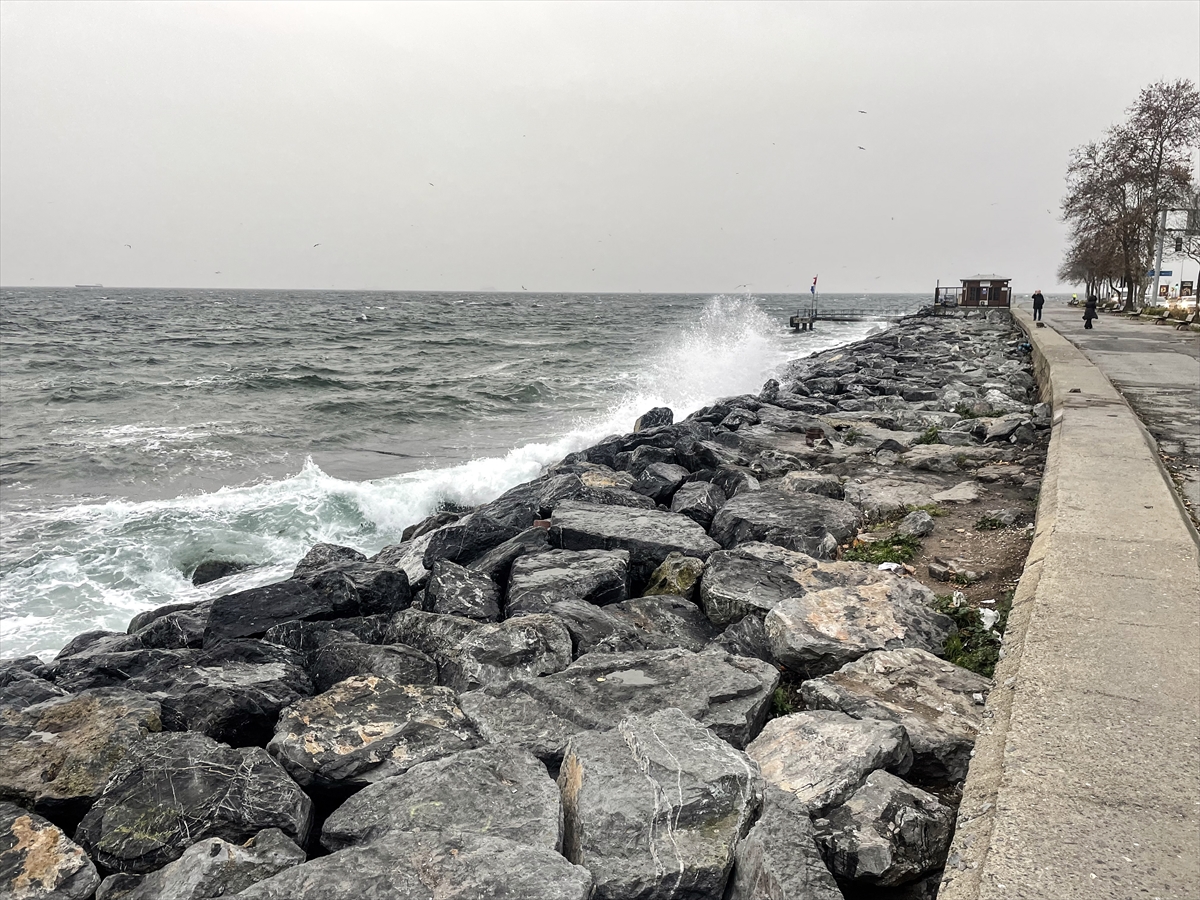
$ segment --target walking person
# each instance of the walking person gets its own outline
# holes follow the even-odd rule
[[[1084,329],[1093,329],[1092,320],[1098,318],[1097,306],[1099,298],[1094,295],[1090,295],[1087,299],[1083,317],[1084,321]]]
[[[1042,311],[1045,299],[1039,287],[1032,296],[1033,308],[1033,319],[1039,322],[1042,318]]]

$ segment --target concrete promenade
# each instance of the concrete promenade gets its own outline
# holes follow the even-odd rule
[[[1046,315],[1047,328],[1034,328],[1027,312],[1015,310],[1014,317],[1030,336],[1039,384],[1055,412],[1052,436],[1040,498],[1035,538],[1016,595],[999,667],[964,794],[940,900],[1152,898],[1190,900],[1200,897],[1200,542],[1159,459],[1157,445],[1132,409],[1097,365],[1054,329],[1084,334],[1080,310]],[[1177,365],[1167,345],[1135,347],[1141,365]],[[1106,354],[1126,351],[1092,349],[1102,367]],[[1114,377],[1142,377],[1127,358],[1128,372]]]

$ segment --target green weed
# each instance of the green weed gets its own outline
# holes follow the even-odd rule
[[[993,630],[985,629],[978,609],[966,606],[955,606],[950,595],[937,595],[933,608],[953,619],[959,631],[947,639],[944,646],[945,658],[955,664],[989,678],[993,676],[999,657],[1001,646],[1000,636],[1005,631],[1012,604],[1013,591],[1008,591],[996,606],[998,617]]]
[[[886,562],[904,563],[910,561],[921,547],[919,539],[909,536],[896,534],[884,540],[858,545],[847,550],[844,556],[844,560],[878,564]]]
[[[914,445],[925,444],[934,444],[941,443],[940,432],[938,426],[931,426],[912,442]]]
[[[989,516],[984,516],[975,522],[975,529],[978,531],[985,531],[1000,530],[1006,527],[1005,523],[996,518]]]

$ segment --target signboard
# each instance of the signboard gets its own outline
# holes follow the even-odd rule
[[[1180,288],[1180,297],[1192,297],[1194,294],[1194,283],[1191,281],[1181,281]]]
[[[1160,270],[1157,274],[1161,277],[1171,277],[1173,274],[1173,270]],[[1150,269],[1147,273],[1147,277],[1154,277],[1156,273],[1154,269]]]
[[[1165,284],[1160,285],[1158,295],[1162,298],[1166,299],[1169,295],[1169,285]]]

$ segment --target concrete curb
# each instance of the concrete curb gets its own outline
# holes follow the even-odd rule
[[[1027,313],[1013,309],[1013,317],[1032,343],[1035,374],[1054,416],[1033,544],[1015,594],[1004,645],[958,815],[957,829],[939,896],[943,900],[982,900],[986,898],[1192,898],[1200,882],[1200,544],[1159,457],[1153,440],[1112,384],[1081,352],[1050,328],[1035,328]]]

